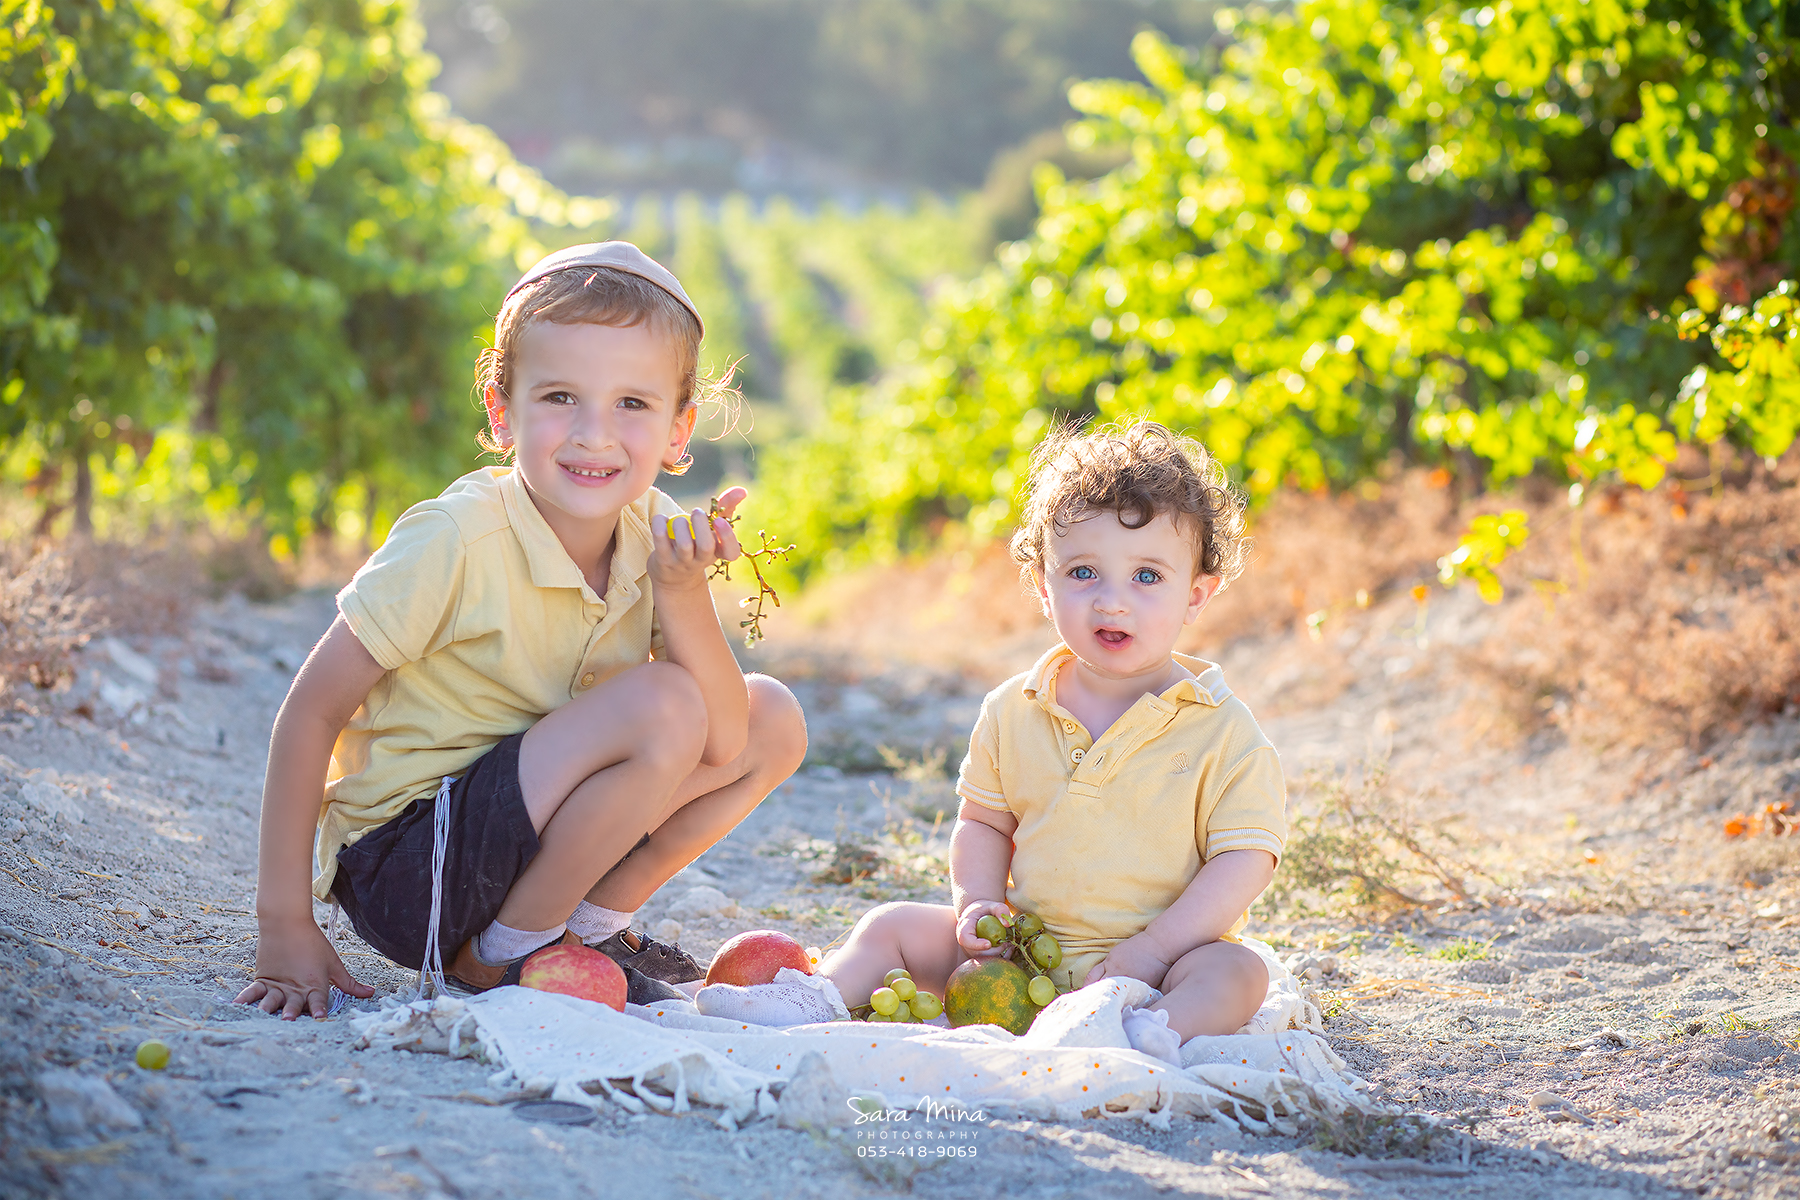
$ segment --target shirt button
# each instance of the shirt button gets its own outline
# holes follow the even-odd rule
[[[1064,727],[1066,732],[1073,733],[1076,727],[1074,722],[1070,721],[1064,721]]]
[[[595,680],[595,675],[590,672],[585,674],[581,677],[580,684],[584,688],[592,686]]]
[[[1070,757],[1072,762],[1078,764],[1085,758],[1086,750],[1078,747],[1071,750]]]

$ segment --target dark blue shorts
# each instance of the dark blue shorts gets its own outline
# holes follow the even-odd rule
[[[523,733],[506,737],[460,774],[449,790],[450,813],[438,938],[446,964],[466,941],[494,921],[511,888],[537,854],[540,844],[523,801],[517,766]],[[340,850],[332,891],[357,933],[375,950],[407,968],[420,969],[424,959],[432,900],[434,823],[437,792],[411,803],[402,813]]]

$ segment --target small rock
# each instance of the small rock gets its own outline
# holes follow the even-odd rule
[[[672,943],[679,939],[683,931],[683,927],[680,921],[665,918],[657,923],[651,930],[652,936],[661,941]]]
[[[15,817],[5,823],[4,836],[15,843],[23,840],[27,833],[27,828],[23,820]]]
[[[46,770],[33,773],[34,777],[27,779],[20,789],[20,798],[25,804],[44,817],[72,824],[85,823],[85,813],[62,789],[55,771]]]
[[[853,1109],[850,1091],[836,1081],[825,1058],[816,1051],[809,1051],[801,1058],[781,1095],[777,1115],[777,1124],[783,1127],[797,1129],[825,1129],[853,1125],[864,1104],[875,1110],[885,1107],[885,1099],[877,1095],[857,1096],[861,1104]]]
[[[99,647],[121,671],[144,686],[152,689],[157,685],[159,672],[157,666],[148,658],[134,651],[117,638],[107,637],[98,642]]]
[[[74,1139],[86,1136],[99,1138],[110,1132],[135,1130],[143,1126],[143,1118],[133,1107],[120,1097],[104,1079],[82,1075],[72,1070],[52,1069],[39,1074],[37,1083],[45,1104],[47,1120],[53,1132],[64,1139]]]
[[[688,890],[669,907],[670,916],[682,921],[719,915],[732,901],[719,889],[708,886],[700,886]]]

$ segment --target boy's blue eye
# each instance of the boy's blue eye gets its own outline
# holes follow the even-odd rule
[[[1097,574],[1092,567],[1083,565],[1073,568],[1069,573],[1071,577],[1078,580],[1087,581],[1097,578]]]
[[[1154,584],[1161,581],[1161,576],[1151,568],[1141,568],[1132,576],[1135,582],[1145,585]]]

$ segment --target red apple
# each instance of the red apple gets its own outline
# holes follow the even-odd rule
[[[778,971],[784,967],[790,967],[810,975],[813,971],[805,948],[787,934],[771,930],[756,930],[742,933],[728,940],[719,950],[710,964],[705,981],[708,985],[720,983],[748,986],[773,982]]]
[[[527,959],[521,970],[520,984],[525,987],[574,996],[602,1003],[622,1012],[626,1004],[627,982],[623,971],[607,954],[583,945],[559,944],[537,951]]]

